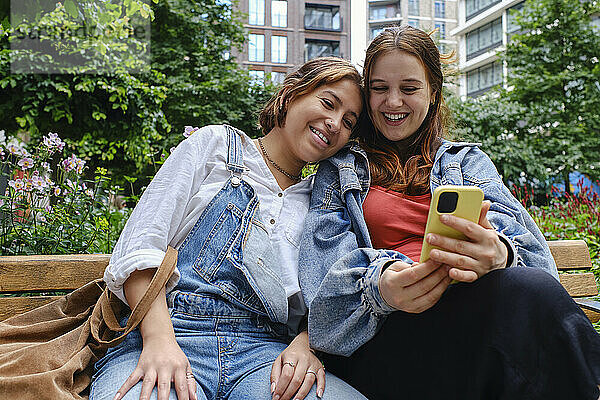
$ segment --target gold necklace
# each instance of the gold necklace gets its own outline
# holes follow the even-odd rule
[[[301,173],[298,175],[293,175],[289,173],[286,171],[271,159],[266,151],[262,142],[262,138],[258,137],[258,142],[262,152],[267,160],[280,172],[290,179],[297,182],[301,180]]]

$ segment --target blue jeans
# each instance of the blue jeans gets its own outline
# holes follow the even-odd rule
[[[214,296],[179,292],[169,297],[173,306],[170,310],[177,341],[189,359],[197,384],[197,399],[227,399],[232,400],[271,399],[270,386],[270,375],[272,363],[287,346],[278,333],[278,325],[249,311],[240,309]],[[142,341],[139,330],[134,330],[120,346],[112,349],[97,363],[90,394],[90,400],[112,400],[117,391],[136,366],[141,353]],[[351,399],[366,399],[360,393],[331,373],[327,373],[323,400]],[[141,381],[127,393],[124,399],[140,399]],[[306,399],[317,400],[315,384]],[[175,390],[171,389],[170,399],[177,399]],[[157,392],[155,387],[151,398],[156,399]]]
[[[270,373],[272,363],[285,348],[290,337],[287,325],[288,303],[285,291],[278,275],[278,260],[259,216],[258,199],[252,187],[243,180],[242,154],[238,135],[228,127],[228,152],[227,169],[231,172],[231,176],[207,206],[178,250],[177,266],[181,276],[177,286],[168,296],[168,304],[177,342],[190,361],[197,383],[197,399],[270,399]],[[109,350],[105,356],[97,362],[90,393],[90,400],[112,399],[118,390],[135,368],[142,350],[142,340],[139,330],[135,330],[118,346]],[[365,399],[361,394],[329,373],[324,394],[325,399]],[[125,399],[139,399],[141,381],[129,391]],[[316,399],[315,387],[307,399]],[[173,389],[170,397],[175,399],[176,395]]]

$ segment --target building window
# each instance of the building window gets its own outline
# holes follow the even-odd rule
[[[500,3],[502,0],[466,0],[466,18],[467,20],[475,16],[488,9],[494,5]]]
[[[374,38],[382,32],[384,31],[385,27],[372,27],[370,30],[370,38],[372,39]]]
[[[265,20],[265,0],[249,0],[249,24],[254,25],[264,25],[265,23],[264,18]]]
[[[387,14],[387,7],[385,6],[371,6],[370,9],[370,19],[373,20],[378,20],[385,19]]]
[[[305,45],[305,61],[311,60],[311,59],[324,56],[340,56],[339,45],[339,41],[335,41],[313,40],[307,39]]]
[[[287,36],[271,36],[271,62],[276,63],[287,63]]]
[[[370,14],[370,20],[396,19],[401,17],[400,8],[398,2],[393,4],[384,5],[378,6],[373,5],[369,7]]]
[[[282,84],[285,78],[286,74],[287,73],[274,71],[272,72],[271,73],[271,79],[272,83],[277,85]]]
[[[281,1],[273,0],[271,4],[271,17],[272,21],[271,22],[273,27],[287,27],[287,1]]]
[[[334,30],[338,31],[341,30],[341,21],[339,7],[335,6],[322,6],[310,4],[306,4],[304,21],[306,29],[330,30]]]
[[[482,93],[490,88],[502,83],[503,79],[502,63],[496,60],[495,62],[471,71],[467,72],[467,94],[470,96],[474,96]]]
[[[525,3],[520,3],[512,7],[507,10],[507,32],[509,33],[513,33],[520,30],[520,25],[516,22],[515,18],[515,14],[516,14],[523,8],[524,4]]]
[[[501,18],[499,18],[481,27],[466,34],[467,56],[467,60],[477,56],[485,52],[502,44],[502,22]]]
[[[440,40],[446,39],[446,34],[445,23],[443,22],[435,22],[435,29],[439,30],[438,31],[437,33]]]
[[[415,19],[409,19],[407,24],[415,28],[419,29],[419,20]]]
[[[258,34],[249,34],[248,60],[256,62],[264,62],[264,35]]]
[[[420,14],[419,4],[419,0],[408,0],[408,14],[410,15],[419,16]]]
[[[436,0],[434,4],[434,14],[435,18],[444,18],[446,17],[445,10],[445,0]]]
[[[249,74],[252,80],[251,83],[256,85],[260,85],[264,84],[265,73],[261,70],[251,70],[250,69]]]

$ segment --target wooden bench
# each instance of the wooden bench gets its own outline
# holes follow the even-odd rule
[[[106,254],[96,255],[77,255],[4,256],[0,256],[0,295],[20,293],[27,294],[27,297],[0,297],[0,321],[12,316],[42,305],[58,297],[43,295],[44,292],[63,291],[71,291],[94,279],[101,277],[110,257]],[[585,298],[598,295],[598,290],[593,273],[589,272],[592,265],[589,252],[586,243],[581,240],[548,241],[548,243],[561,273],[560,278],[561,283],[582,308],[592,322],[600,321],[600,302]],[[577,273],[571,273],[578,269]]]

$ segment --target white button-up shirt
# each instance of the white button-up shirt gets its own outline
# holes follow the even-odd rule
[[[197,131],[179,144],[175,150],[167,159],[143,194],[127,222],[115,247],[109,264],[103,277],[110,289],[124,302],[123,284],[133,271],[159,267],[168,245],[178,249],[212,198],[224,185],[231,173],[226,169],[227,157],[227,134],[224,126],[207,126]],[[300,292],[298,280],[298,253],[299,239],[308,207],[312,184],[312,176],[282,191],[253,141],[243,134],[242,141],[243,164],[247,169],[242,178],[253,187],[259,199],[259,213],[271,238],[274,249],[281,263],[282,279],[288,298]],[[181,274],[176,270],[166,287],[168,293],[176,286]],[[290,320],[295,314],[302,313],[306,310],[290,310]]]

